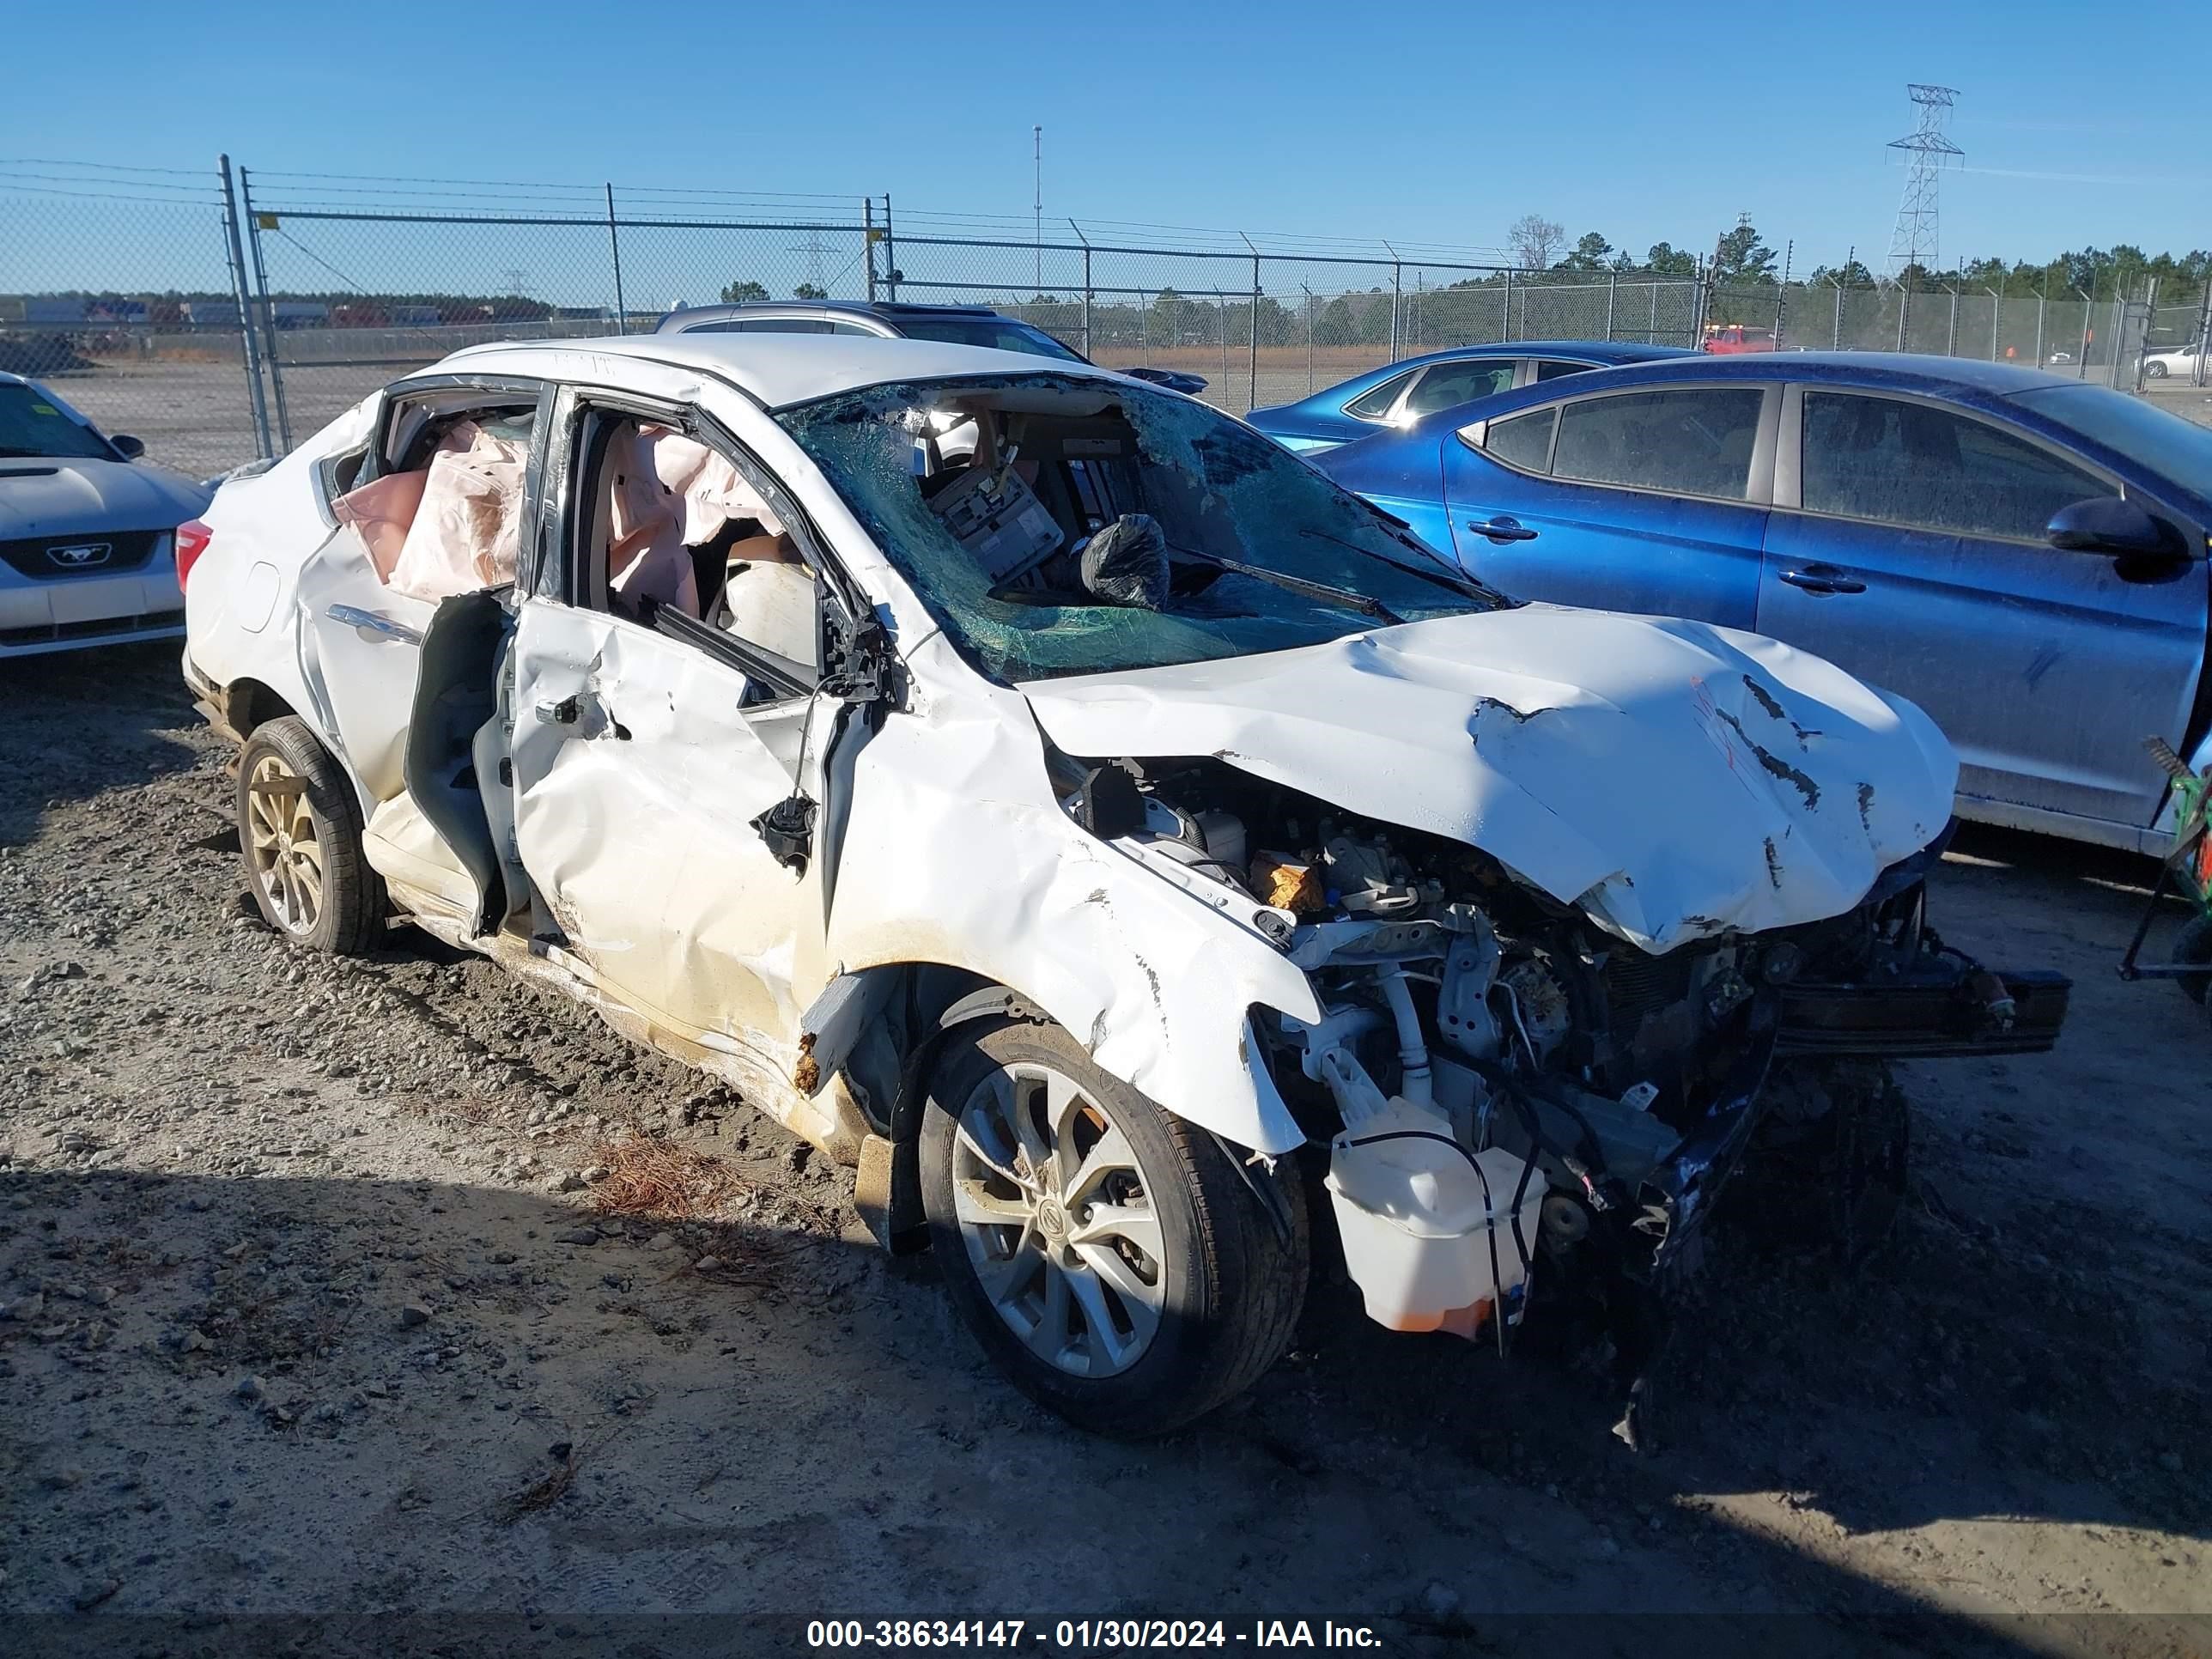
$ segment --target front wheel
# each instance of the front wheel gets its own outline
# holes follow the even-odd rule
[[[1030,1397],[1086,1430],[1129,1438],[1168,1433],[1226,1401],[1264,1373],[1287,1346],[1302,1306],[1310,1264],[1303,1191],[1293,1170],[1238,1169],[1224,1146],[1095,1066],[1080,1046],[1059,1026],[1014,1023],[952,1036],[933,1075],[919,1153],[931,1241],[957,1308],[993,1360]]]
[[[2166,378],[2169,371],[2164,363],[2154,361],[2145,364],[2145,374],[2148,379],[2155,380]]]

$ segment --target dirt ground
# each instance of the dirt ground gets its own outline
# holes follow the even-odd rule
[[[2191,1654],[2212,1644],[2212,1414],[2205,1389],[2212,1304],[2211,1024],[2173,988],[2115,981],[2146,866],[2022,836],[1968,835],[1935,884],[1938,927],[1988,957],[2074,974],[2073,1020],[2053,1056],[1905,1067],[1916,1113],[1917,1182],[1899,1233],[1856,1279],[1719,1235],[1662,1396],[1664,1445],[1639,1457],[1613,1439],[1605,1382],[1564,1361],[1380,1333],[1323,1286],[1296,1349],[1237,1407],[1160,1444],[1083,1438],[998,1382],[956,1322],[926,1260],[890,1261],[864,1243],[842,1176],[721,1089],[623,1042],[585,1013],[403,931],[374,959],[338,964],[289,951],[242,908],[224,752],[188,709],[169,647],[0,666],[0,1618],[23,1653],[739,1653],[801,1648],[808,1618],[1027,1619],[1029,1647],[1058,1620],[1139,1614],[1227,1620],[1230,1649],[1262,1618],[1358,1624],[1389,1652]],[[690,1220],[625,1214],[641,1139],[692,1182]]]

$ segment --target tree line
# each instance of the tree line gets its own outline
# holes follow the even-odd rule
[[[2060,296],[2074,289],[2096,299],[2140,294],[2149,279],[2156,279],[2161,295],[2201,294],[2212,276],[2212,249],[2152,254],[2130,243],[2106,248],[2091,246],[2064,252],[2044,261],[1971,258],[1942,269],[1911,262],[1890,279],[1929,290],[1962,287],[1972,293],[1993,290],[2003,297]],[[1698,254],[1662,241],[1652,245],[1640,262],[1596,231],[1586,233],[1568,247],[1562,225],[1531,213],[1516,222],[1508,234],[1516,264],[1527,272],[1588,280],[1610,275],[1696,276],[1700,263]],[[1717,235],[1705,270],[1715,286],[1733,289],[1772,287],[1783,282],[1862,287],[1875,285],[1878,276],[1864,262],[1852,256],[1839,265],[1817,264],[1808,272],[1784,271],[1783,258],[1746,216]]]

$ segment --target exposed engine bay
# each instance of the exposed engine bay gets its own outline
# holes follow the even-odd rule
[[[1578,1276],[1653,1287],[1694,1261],[1698,1225],[1759,1126],[1763,1085],[1777,1054],[2013,1053],[2048,1048],[2064,1012],[2065,981],[2032,975],[2002,980],[1945,945],[1925,925],[1923,875],[1941,846],[1894,866],[1856,910],[1827,921],[1753,936],[1729,935],[1650,955],[1521,881],[1486,853],[1438,836],[1364,818],[1213,758],[1080,763],[1054,757],[1066,809],[1086,829],[1267,938],[1311,977],[1325,1012],[1316,1024],[1279,1016],[1254,1024],[1279,1086],[1313,1140],[1331,1148],[1328,1185],[1351,1272],[1373,1317],[1395,1328],[1502,1335],[1521,1316],[1533,1283]],[[1900,996],[1916,1010],[1914,1021],[1893,1018]],[[1866,1006],[1893,1016],[1868,1023]]]

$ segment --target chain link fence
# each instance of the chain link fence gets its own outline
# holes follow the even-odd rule
[[[1527,270],[1417,249],[1317,251],[1210,233],[1180,233],[1184,246],[1152,245],[1126,226],[1105,233],[1068,222],[1066,234],[948,215],[895,216],[890,198],[778,198],[635,187],[354,179],[235,169],[200,171],[0,161],[0,368],[42,379],[106,429],[140,436],[155,460],[198,477],[289,447],[379,386],[468,344],[649,331],[669,309],[726,301],[812,298],[988,305],[1035,324],[1108,367],[1169,367],[1206,378],[1206,399],[1234,412],[1291,400],[1368,369],[1444,347],[1536,340],[1607,339],[1735,350],[1899,349],[2036,365],[2132,389],[2142,354],[2199,337],[2212,297],[2017,293],[1797,283],[1733,288],[1678,272]]]
[[[59,162],[9,162],[0,177],[0,369],[44,382],[106,430],[142,438],[151,459],[196,477],[253,458],[258,448],[241,325],[245,292],[234,258],[226,191],[218,169],[115,168],[90,171]]]

